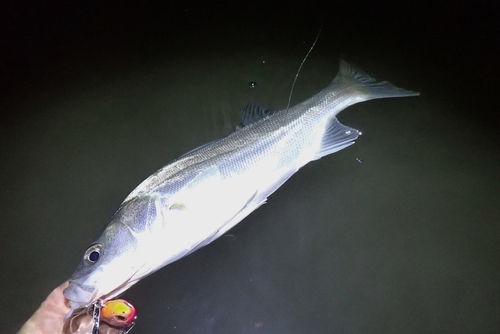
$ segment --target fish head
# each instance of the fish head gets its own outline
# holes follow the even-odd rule
[[[78,309],[88,308],[96,302],[105,302],[117,296],[146,276],[154,272],[165,265],[179,259],[204,244],[205,239],[213,240],[214,228],[206,224],[194,224],[193,222],[203,222],[204,215],[198,214],[201,210],[190,210],[190,203],[196,203],[203,202],[198,200],[184,201],[177,199],[172,200],[168,198],[154,195],[144,195],[135,197],[125,202],[115,214],[111,222],[96,241],[90,245],[84,253],[81,261],[76,270],[69,279],[69,286],[63,291],[64,295],[69,301],[71,309],[65,319],[67,319]]]
[[[108,225],[99,238],[87,248],[80,263],[74,273],[69,279],[69,285],[63,292],[64,296],[69,300],[69,304],[71,308],[65,319],[67,319],[78,309],[87,308],[97,301],[105,301],[111,299],[127,289],[139,280],[136,277],[137,272],[141,269],[142,262],[136,258],[141,255],[137,253],[137,238],[128,227],[119,221],[115,221]]]

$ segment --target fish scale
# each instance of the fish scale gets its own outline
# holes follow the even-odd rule
[[[222,235],[265,202],[267,198],[306,163],[336,152],[353,144],[361,132],[341,124],[336,117],[338,113],[352,104],[373,99],[394,97],[415,96],[419,93],[398,88],[385,81],[379,82],[362,71],[341,60],[338,74],[330,85],[309,99],[288,109],[274,112],[255,106],[246,107],[242,113],[242,125],[230,135],[189,152],[156,172],[144,181],[127,196],[103,232],[88,248],[75,272],[69,279],[69,285],[63,293],[70,302],[71,310],[65,318],[70,317],[77,309],[89,307],[98,300],[106,301],[118,295],[146,276],[208,244]]]

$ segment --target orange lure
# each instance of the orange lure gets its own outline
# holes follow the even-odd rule
[[[126,301],[122,299],[118,299],[105,302],[101,309],[100,320],[103,321],[112,326],[119,327],[125,327],[130,325],[134,321],[136,316],[136,312],[135,307]]]

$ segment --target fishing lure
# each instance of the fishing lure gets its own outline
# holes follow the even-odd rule
[[[95,302],[92,306],[92,334],[99,334],[99,326],[101,321],[106,323],[111,326],[119,328],[119,334],[128,334],[134,325],[137,317],[135,307],[128,302],[122,299],[118,299],[114,300],[110,300],[103,303],[100,301]]]

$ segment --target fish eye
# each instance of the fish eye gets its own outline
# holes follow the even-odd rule
[[[94,244],[90,246],[85,253],[84,258],[88,263],[92,264],[98,261],[100,257],[101,249],[101,245],[99,244]]]

